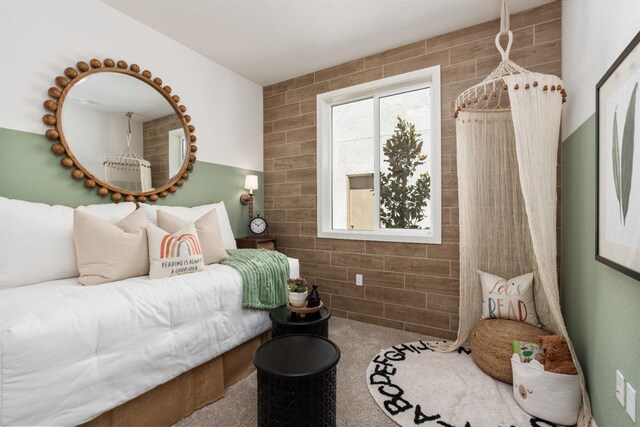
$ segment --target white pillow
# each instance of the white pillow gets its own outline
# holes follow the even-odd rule
[[[95,205],[80,206],[76,208],[77,210],[91,214],[114,224],[118,222],[136,210],[136,205],[132,202],[120,202],[122,203],[93,204]]]
[[[534,274],[530,273],[507,280],[503,278],[478,270],[482,286],[482,293],[483,297],[482,308],[483,309],[482,318],[494,318],[514,320],[528,323],[537,327],[541,326],[536,313],[533,288]]]
[[[172,234],[152,224],[147,224],[147,231],[150,269],[149,272],[149,278],[154,279],[195,272],[204,270],[204,260],[200,244],[194,223],[190,222],[178,231]]]
[[[57,205],[52,206],[45,204],[8,199],[0,197],[0,289],[15,287],[48,281],[78,276],[73,237],[73,208]]]
[[[214,208],[217,210],[218,223],[219,223],[221,234],[225,249],[237,249],[236,243],[224,202],[221,202],[193,207],[192,208],[176,206],[160,206],[144,204],[140,204],[150,222],[157,226],[157,217],[156,210],[160,209],[185,221],[190,222],[194,222]]]
[[[0,289],[8,288],[79,276],[78,272],[73,235],[73,208],[64,206],[30,202],[0,197]],[[127,215],[136,207],[134,203],[120,203],[122,204],[90,205],[82,208],[85,210],[115,223]]]

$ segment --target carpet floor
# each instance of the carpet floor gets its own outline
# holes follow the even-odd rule
[[[329,322],[329,338],[337,344],[341,351],[341,358],[337,368],[337,425],[347,427],[371,426],[376,427],[389,427],[398,426],[377,405],[368,391],[365,373],[372,358],[381,350],[396,344],[430,338],[417,334],[340,318],[332,317]],[[256,426],[256,372],[225,390],[225,397],[199,410],[174,425],[178,427],[211,426],[215,427]]]

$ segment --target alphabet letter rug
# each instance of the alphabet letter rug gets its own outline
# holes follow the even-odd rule
[[[547,427],[555,425],[533,417],[521,409],[514,400],[512,386],[494,379],[479,369],[474,362],[468,349],[459,348],[457,352],[439,353],[430,349],[425,341],[418,341],[393,346],[378,353],[367,367],[366,380],[370,393],[382,410],[393,420],[401,426],[468,427],[501,427],[518,426]]]

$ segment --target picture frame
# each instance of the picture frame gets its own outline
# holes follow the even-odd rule
[[[596,86],[596,260],[635,279],[640,281],[640,31],[607,71]]]

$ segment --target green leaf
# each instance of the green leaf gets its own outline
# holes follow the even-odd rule
[[[638,89],[638,83],[635,83],[627,111],[623,133],[621,155],[621,192],[622,202],[623,224],[626,222],[626,218],[629,206],[629,200],[631,192],[631,188],[633,169],[634,141],[635,131],[635,123],[636,97]]]
[[[620,216],[622,219],[622,207],[620,189],[620,164],[619,141],[618,133],[617,114],[617,105],[614,114],[613,124],[612,147],[612,152],[613,174],[614,181],[616,194],[618,200],[620,211]]]

